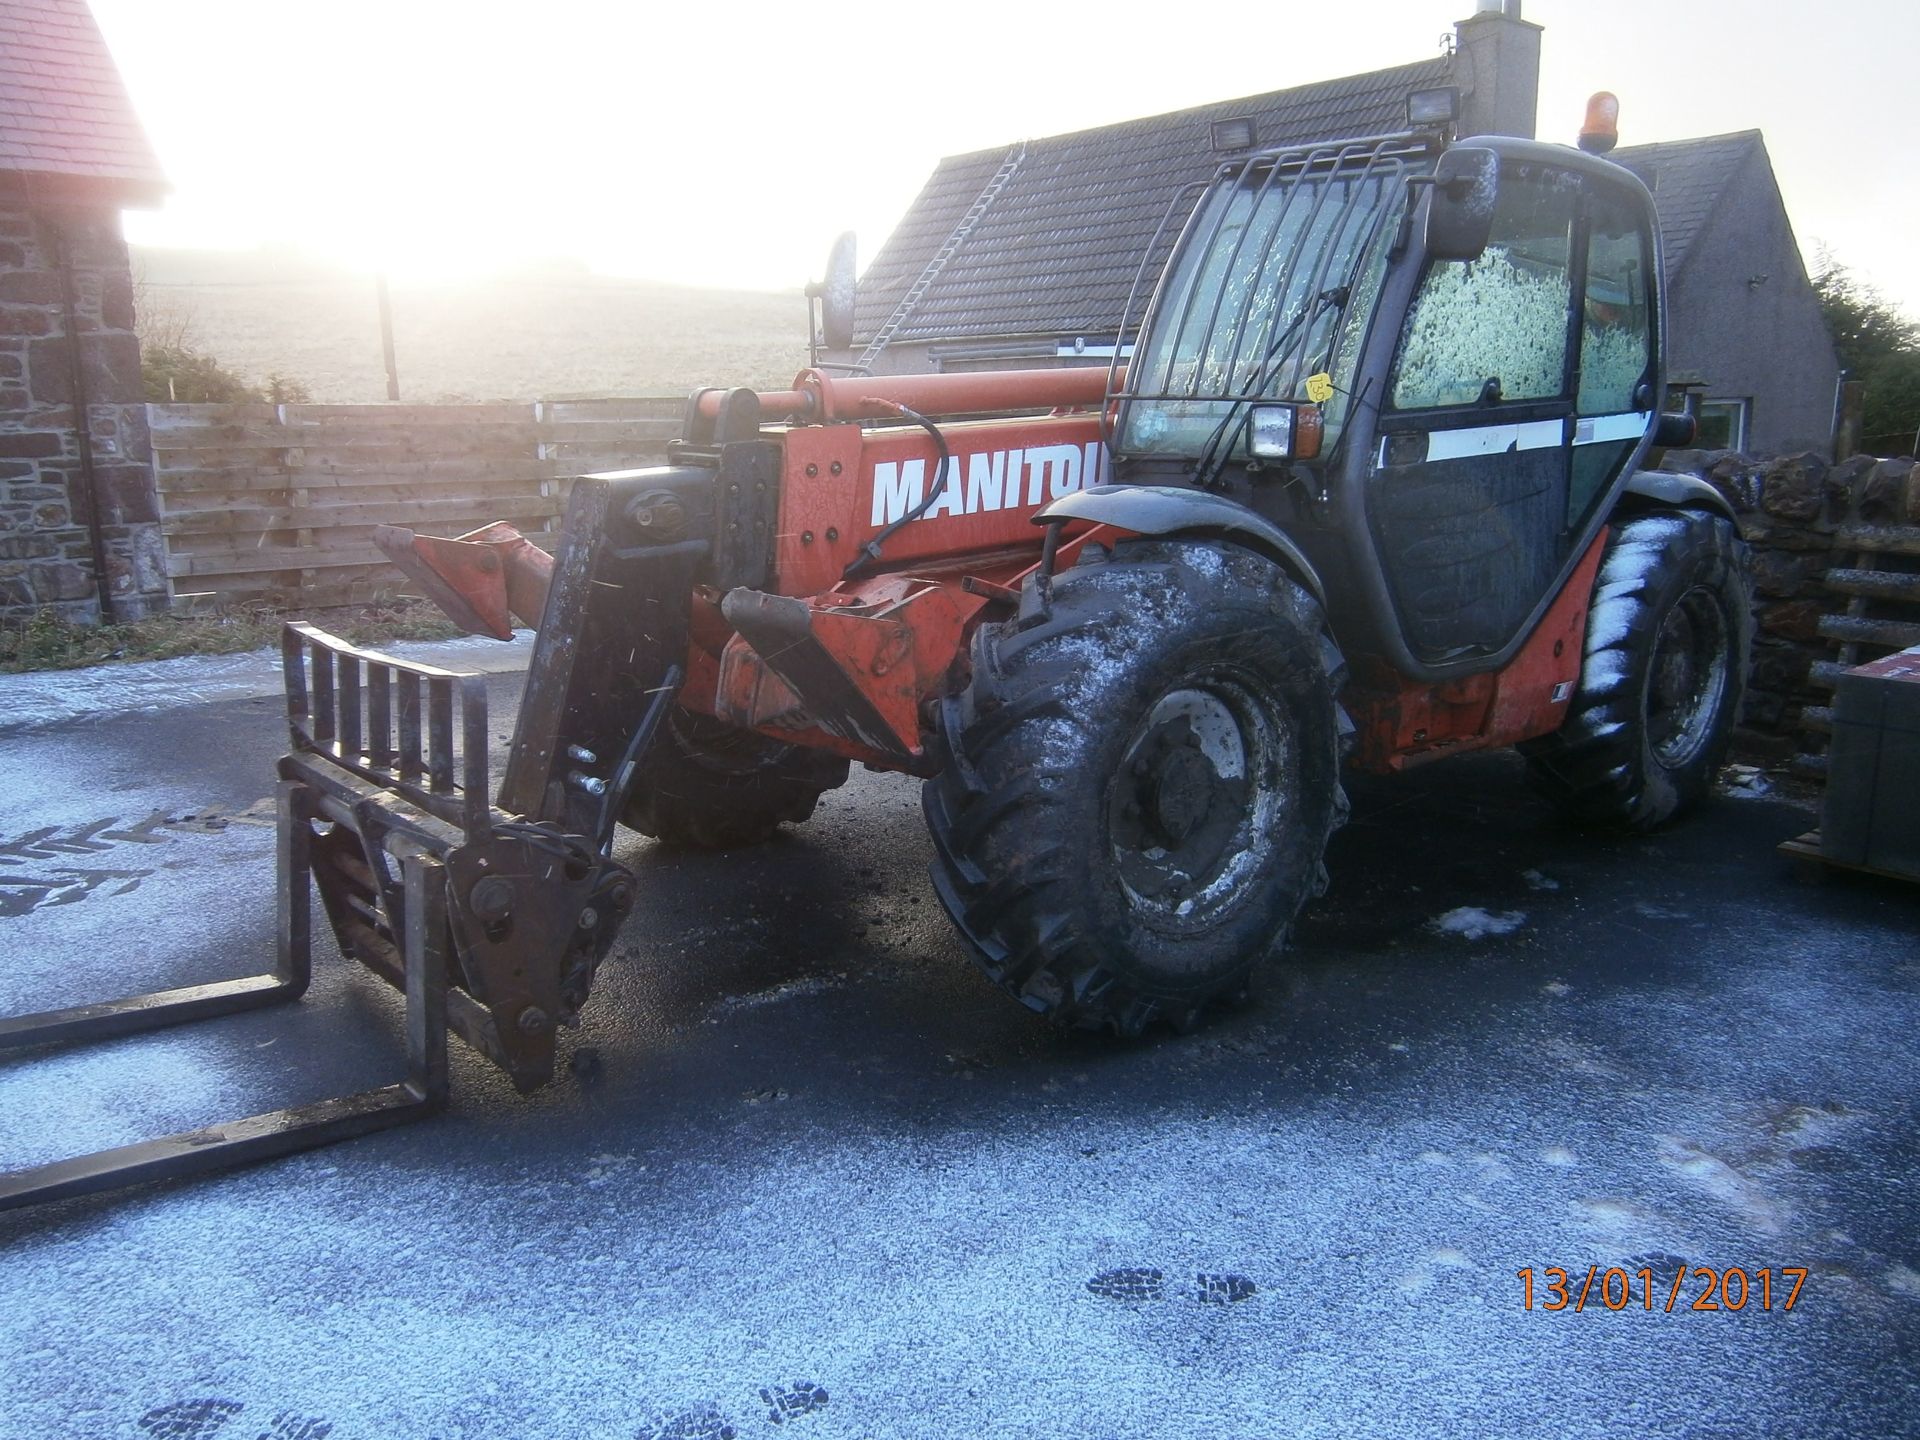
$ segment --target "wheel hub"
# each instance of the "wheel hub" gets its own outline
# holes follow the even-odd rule
[[[1164,749],[1156,769],[1150,770],[1144,814],[1149,824],[1170,844],[1177,846],[1186,840],[1212,809],[1216,791],[1228,787],[1200,747],[1198,739],[1189,733],[1177,744]]]
[[[1236,687],[1225,683],[1216,688],[1182,688],[1162,697],[1135,732],[1109,790],[1109,843],[1123,883],[1138,904],[1184,920],[1205,919],[1238,903],[1231,876],[1260,860],[1279,801],[1277,778],[1280,738],[1271,720]]]
[[[1646,724],[1648,741],[1655,760],[1669,768],[1681,767],[1691,760],[1712,734],[1728,681],[1726,621],[1711,590],[1698,585],[1683,595],[1664,617],[1655,642],[1646,695]]]

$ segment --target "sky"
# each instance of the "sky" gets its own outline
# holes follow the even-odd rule
[[[161,209],[127,218],[135,244],[244,248],[282,244],[409,278],[463,278],[537,257],[576,258],[603,272],[695,285],[792,289],[818,273],[834,234],[855,229],[864,266],[942,156],[1427,58],[1477,0],[1379,0],[1319,8],[1225,0],[1172,12],[1001,0],[817,9],[738,0],[723,6],[547,0],[540,4],[428,0],[90,0],[175,190]],[[1909,262],[1920,214],[1911,149],[1911,73],[1920,49],[1920,5],[1870,0],[1787,5],[1780,0],[1524,0],[1526,18],[1544,26],[1539,134],[1571,141],[1592,90],[1618,94],[1623,144],[1762,128],[1804,254],[1819,245],[1920,317],[1920,266]]]

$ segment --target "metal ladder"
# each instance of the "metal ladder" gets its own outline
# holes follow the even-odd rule
[[[949,236],[902,297],[890,316],[873,337],[855,365],[855,373],[870,373],[872,365],[946,266],[1024,160],[1028,147],[1023,140],[1007,152],[1000,166]]]

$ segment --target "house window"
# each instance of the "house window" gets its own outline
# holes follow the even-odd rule
[[[1068,360],[1084,358],[1109,359],[1116,355],[1116,343],[1104,337],[1092,339],[1082,336],[1077,336],[1070,339],[1061,339],[1056,343],[1055,357]],[[1134,348],[1132,341],[1118,344],[1118,356],[1122,359],[1130,358]]]
[[[1696,446],[1709,449],[1745,450],[1749,424],[1750,401],[1745,399],[1706,399],[1699,404]]]

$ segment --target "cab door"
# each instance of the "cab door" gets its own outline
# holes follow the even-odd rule
[[[1517,638],[1594,522],[1597,508],[1651,424],[1651,237],[1644,212],[1573,167],[1506,156],[1489,242],[1477,259],[1429,261],[1407,312],[1389,374],[1366,496],[1373,535],[1401,632],[1414,658],[1436,668],[1498,652]]]

